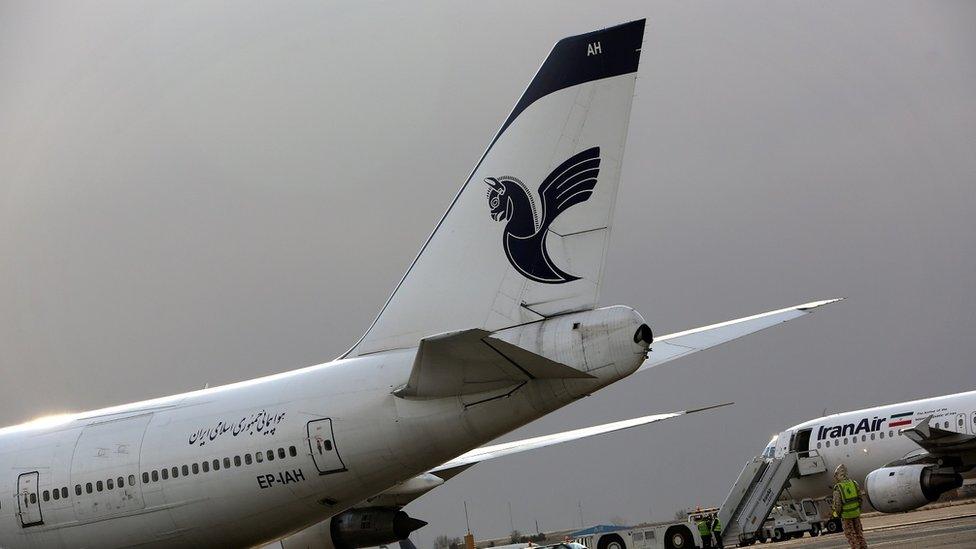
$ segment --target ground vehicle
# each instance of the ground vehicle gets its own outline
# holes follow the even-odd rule
[[[761,534],[756,538],[760,541],[770,540],[775,542],[801,537],[807,532],[813,537],[818,536],[822,533],[835,533],[841,530],[839,519],[831,517],[830,506],[830,501],[826,499],[806,499],[798,501],[782,501],[771,512],[764,524]]]
[[[702,540],[694,524],[684,521],[665,522],[633,527],[607,528],[596,528],[576,533],[585,535],[577,537],[576,541],[589,549],[686,549],[702,547]]]

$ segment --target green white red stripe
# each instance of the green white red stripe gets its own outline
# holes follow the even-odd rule
[[[889,427],[897,427],[905,425],[909,425],[913,422],[911,416],[913,416],[914,412],[910,411],[896,414],[892,414],[888,423]]]

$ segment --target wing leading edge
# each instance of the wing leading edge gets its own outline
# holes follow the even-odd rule
[[[731,405],[732,402],[700,408],[645,416],[516,441],[485,446],[472,450],[425,473],[412,478],[368,500],[369,506],[382,505],[401,507],[478,463],[545,447],[633,428],[681,416]]]

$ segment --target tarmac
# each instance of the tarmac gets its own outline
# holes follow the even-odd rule
[[[976,500],[965,503],[925,508],[912,512],[896,514],[868,514],[862,519],[866,540],[869,546],[890,549],[927,548],[934,547],[967,547],[976,548]],[[802,547],[806,549],[840,549],[849,547],[842,532],[813,538],[808,536],[774,544],[778,547]],[[764,547],[755,544],[753,548]]]

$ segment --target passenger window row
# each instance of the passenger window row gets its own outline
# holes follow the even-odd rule
[[[290,446],[287,450],[281,446],[276,451],[272,449],[257,452],[253,454],[248,453],[243,456],[224,457],[198,463],[187,464],[142,472],[142,482],[146,484],[183,476],[195,475],[212,471],[218,471],[222,468],[226,469],[268,461],[273,461],[277,458],[296,457],[298,453],[296,446]]]
[[[858,436],[839,438],[832,441],[834,446],[846,445],[852,443],[856,444],[858,441]],[[864,434],[860,435],[860,441],[865,443],[868,439],[872,440],[876,440],[876,436],[881,439],[885,439],[885,432],[876,433],[872,433],[869,435]],[[831,440],[816,443],[819,450],[822,446],[831,447]],[[892,430],[889,430],[887,436],[892,438],[897,434]],[[898,432],[897,435],[901,437],[901,432]]]
[[[42,498],[45,502],[51,499],[57,500],[68,497],[68,487],[61,487],[50,490],[44,490],[42,494]],[[35,503],[32,500],[31,503]]]
[[[243,465],[250,465],[255,462],[261,463],[265,460],[274,461],[276,454],[276,450],[268,450],[244,455],[242,460],[241,456],[228,457],[207,461],[157,470],[142,473],[142,479],[143,483],[155,482],[181,476],[195,475],[204,472],[217,471],[223,468],[239,467]],[[110,478],[104,481],[88,482],[84,484],[76,484],[74,488],[75,495],[79,496],[85,493],[89,494],[136,485],[136,476],[132,473],[126,477],[120,476],[114,479]],[[41,495],[44,502],[68,498],[68,487],[62,487],[51,490],[44,490]],[[290,446],[287,450],[283,448],[277,448],[277,457],[282,460],[289,456],[294,458],[298,455],[296,446]],[[35,499],[31,503],[36,503],[36,496],[30,495]]]

